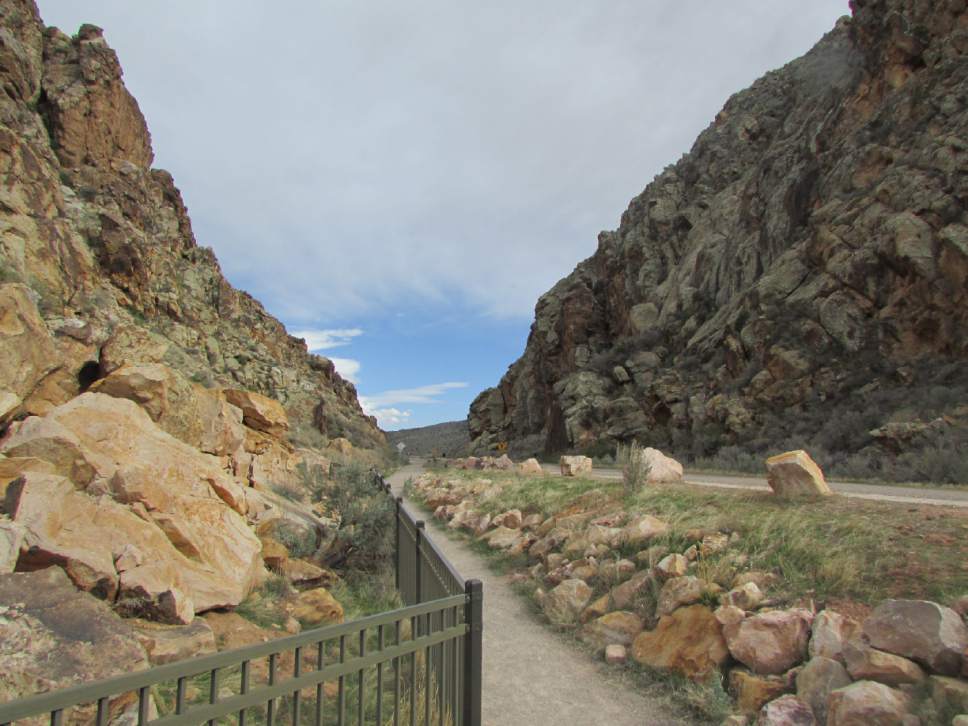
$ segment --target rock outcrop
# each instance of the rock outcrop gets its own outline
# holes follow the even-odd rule
[[[968,383],[968,216],[964,207],[968,77],[965,5],[960,2],[852,0],[853,17],[843,19],[811,51],[732,97],[682,160],[665,170],[629,205],[617,230],[599,234],[597,251],[538,300],[526,350],[498,384],[473,401],[467,421],[479,451],[506,440],[516,455],[610,446],[634,439],[700,457],[732,444],[764,453],[808,445],[845,455],[865,450],[878,466],[893,457],[868,433],[897,416],[954,416],[942,424],[947,436],[963,436],[967,422],[952,413],[959,396],[933,402],[924,393],[938,384],[963,390]]]

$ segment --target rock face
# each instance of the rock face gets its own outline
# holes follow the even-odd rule
[[[85,24],[74,38],[43,25],[33,0],[1,0],[0,9],[4,31],[0,77],[6,92],[0,98],[0,173],[4,186],[3,226],[0,245],[0,339],[0,422],[20,414],[43,414],[125,364],[163,363],[196,383],[260,393],[284,407],[293,433],[306,438],[314,429],[326,437],[344,436],[363,447],[383,446],[385,439],[359,406],[354,387],[339,376],[329,360],[308,353],[304,341],[294,338],[252,297],[232,287],[222,275],[212,250],[196,244],[187,210],[169,173],[151,167],[153,156],[148,128],[137,104],[125,88],[120,63],[98,28]],[[27,300],[41,310],[40,316],[28,310]]]
[[[641,440],[705,455],[723,446],[760,440],[755,451],[775,450],[794,434],[829,450],[851,452],[879,445],[865,435],[908,407],[932,419],[947,411],[929,411],[919,392],[943,379],[961,387],[968,383],[968,217],[964,207],[963,140],[968,134],[968,117],[960,100],[968,87],[963,5],[959,2],[855,0],[852,19],[844,19],[805,56],[765,76],[730,100],[685,156],[654,179],[623,213],[618,230],[600,233],[596,252],[538,300],[526,349],[496,387],[480,393],[467,416],[472,439],[480,450],[507,440],[516,456]],[[849,437],[820,433],[843,418],[862,430]]]
[[[29,573],[0,574],[0,702],[6,702],[30,694],[72,686],[77,684],[146,669],[149,663],[146,653],[131,626],[112,611],[108,605],[86,593],[78,591],[60,568],[53,567]],[[111,711],[116,714],[129,704],[130,699],[119,698],[112,704]],[[93,706],[86,722],[93,722]]]
[[[766,462],[769,485],[776,495],[787,498],[825,496],[830,496],[832,492],[827,484],[822,471],[808,454],[802,450],[797,450],[770,457]]]

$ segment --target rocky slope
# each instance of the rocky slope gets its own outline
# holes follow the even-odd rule
[[[83,26],[73,39],[42,24],[33,0],[0,0],[0,541],[0,702],[214,649],[217,624],[238,613],[211,614],[245,605],[273,572],[272,605],[291,609],[287,630],[342,617],[342,609],[324,587],[336,578],[325,567],[344,560],[353,523],[335,503],[349,498],[331,478],[330,461],[375,463],[385,452],[385,437],[360,408],[354,387],[337,376],[330,360],[312,355],[255,301],[226,282],[210,249],[197,246],[185,207],[169,173],[151,167],[153,155],[145,120],[122,82],[119,61],[95,26]],[[278,635],[249,624],[250,641]],[[366,499],[371,481],[360,472],[358,499]],[[63,609],[67,601],[71,612],[89,613],[84,628]],[[89,723],[91,718],[74,713],[64,723]],[[49,666],[52,652],[64,657],[56,669]],[[112,719],[125,705],[111,702]],[[103,652],[122,654],[104,661]]]
[[[393,447],[402,442],[406,445],[403,455],[423,456],[441,455],[451,457],[458,456],[465,452],[470,442],[466,420],[436,424],[429,426],[387,432],[387,440]]]
[[[77,394],[83,385],[116,369],[125,362],[164,363],[196,382],[255,391],[282,402],[298,433],[308,441],[314,430],[328,437],[344,436],[365,447],[380,446],[384,439],[373,421],[361,412],[353,385],[339,377],[329,360],[308,353],[303,341],[289,336],[281,323],[266,313],[260,303],[227,283],[210,248],[197,246],[186,209],[169,173],[152,167],[153,154],[148,128],[135,100],[124,87],[120,63],[96,27],[86,24],[73,39],[54,28],[44,28],[32,0],[4,0],[0,5],[3,33],[0,37],[0,159],[2,222],[0,229],[0,277],[29,285],[54,340],[54,350],[43,369],[12,382],[8,370],[2,382],[8,414],[41,413]]]
[[[729,101],[686,156],[660,174],[628,207],[617,230],[600,234],[596,253],[540,298],[525,352],[496,387],[483,392],[471,406],[468,425],[480,451],[506,439],[515,451],[607,448],[636,436],[653,445],[673,445],[680,455],[705,456],[733,443],[757,450],[790,441],[812,441],[826,464],[843,463],[847,453],[874,460],[884,452],[921,443],[944,449],[963,430],[968,379],[968,218],[964,207],[968,193],[968,15],[963,1],[853,0],[851,18],[845,18],[805,56],[767,75]]]

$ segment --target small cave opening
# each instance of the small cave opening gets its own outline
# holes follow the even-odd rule
[[[100,366],[99,362],[91,360],[84,363],[81,367],[77,374],[77,379],[81,392],[85,391],[96,381],[101,377]]]

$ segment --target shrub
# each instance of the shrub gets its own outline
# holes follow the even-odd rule
[[[626,496],[630,496],[634,494],[646,484],[651,468],[650,462],[646,459],[643,446],[634,441],[629,444],[618,445],[617,459],[622,465],[623,485]]]
[[[336,534],[336,540],[326,556],[328,566],[339,566],[372,571],[385,564],[392,551],[392,543],[389,536],[393,528],[393,518],[395,511],[393,500],[377,487],[372,472],[354,464],[348,464],[335,471],[333,484],[328,496],[331,506],[340,514],[340,522]]]

